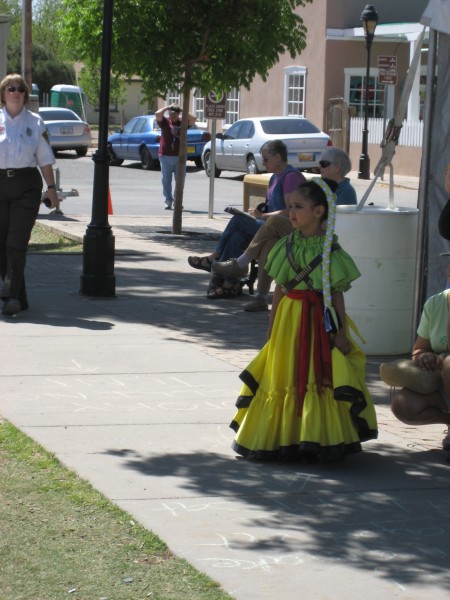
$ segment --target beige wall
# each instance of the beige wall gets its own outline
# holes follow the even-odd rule
[[[393,161],[394,175],[401,175],[418,177],[420,174],[422,151],[422,147],[409,147],[398,145],[395,154]],[[349,153],[351,159],[353,171],[359,171],[359,161],[362,148],[362,144],[351,143]],[[368,144],[368,154],[370,158],[370,168],[372,174],[381,156],[381,150],[379,145]],[[389,177],[389,170],[387,168],[385,178]]]

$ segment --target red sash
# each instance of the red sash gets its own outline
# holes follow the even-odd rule
[[[311,323],[314,322],[314,338],[313,357],[316,382],[320,394],[324,387],[332,387],[332,377],[331,346],[329,336],[326,331],[323,320],[324,303],[322,295],[310,290],[292,290],[286,295],[290,298],[303,301],[298,346],[298,399],[299,403],[298,416],[302,415],[303,403],[306,392],[309,371],[311,339]]]

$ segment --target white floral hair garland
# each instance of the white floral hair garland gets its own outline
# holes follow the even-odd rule
[[[338,323],[335,311],[332,305],[330,274],[331,256],[331,248],[334,234],[336,215],[336,195],[322,178],[312,178],[313,182],[321,187],[326,196],[328,205],[328,217],[322,259],[322,283],[325,314],[325,326],[327,331],[335,331],[338,327]]]

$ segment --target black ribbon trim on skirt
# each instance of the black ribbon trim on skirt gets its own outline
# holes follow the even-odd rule
[[[367,402],[361,390],[356,389],[351,386],[341,386],[334,389],[334,398],[339,401],[351,402],[350,413],[361,441],[367,441],[371,439],[377,439],[378,435],[378,431],[370,429],[370,428],[366,420],[359,415],[367,408]]]
[[[239,376],[242,382],[248,387],[249,387],[253,394],[254,395],[255,395],[259,387],[259,383],[248,370],[244,370]]]
[[[250,406],[252,399],[253,401],[254,396],[253,395],[251,396],[239,396],[235,404],[236,408],[240,409],[244,408],[248,408]]]
[[[301,443],[279,448],[271,451],[267,450],[252,450],[242,446],[235,441],[232,441],[232,448],[236,453],[250,460],[267,461],[280,461],[285,460],[296,461],[300,461],[308,463],[325,462],[330,462],[344,459],[347,455],[357,453],[362,451],[361,445],[358,441],[347,444],[342,443],[334,446],[321,446],[319,443],[306,441]],[[230,426],[232,428],[233,422]]]

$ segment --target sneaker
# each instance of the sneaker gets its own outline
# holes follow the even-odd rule
[[[442,446],[445,451],[450,451],[450,428],[444,432],[445,434],[445,436],[442,441]]]
[[[269,307],[268,308],[268,303],[265,298],[261,297],[256,297],[253,301],[249,302],[244,305],[244,311],[250,312],[267,311]]]
[[[172,210],[172,203],[166,203],[165,206],[165,210]]]
[[[212,265],[212,271],[216,273],[225,278],[230,277],[240,278],[246,275],[248,271],[248,267],[242,268],[239,267],[235,258],[229,260],[221,262],[215,260]]]

